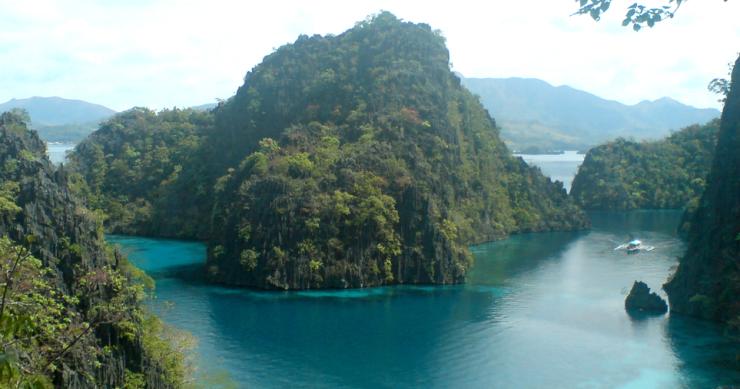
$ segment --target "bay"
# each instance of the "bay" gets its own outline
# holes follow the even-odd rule
[[[546,176],[550,177],[553,181],[557,180],[563,182],[565,189],[569,192],[572,185],[572,181],[576,174],[579,167],[585,158],[585,154],[580,154],[576,151],[565,151],[560,154],[515,154],[515,156],[522,157],[527,164],[539,167]]]
[[[630,317],[624,310],[624,298],[634,280],[641,280],[657,290],[670,274],[685,247],[674,232],[681,215],[680,211],[644,211],[628,213],[592,213],[593,228],[590,232],[525,234],[505,240],[471,247],[477,261],[465,286],[402,286],[354,290],[272,292],[228,288],[206,284],[203,278],[205,249],[201,243],[119,236],[109,236],[134,262],[157,280],[156,298],[148,304],[169,324],[193,333],[199,340],[195,360],[201,379],[225,373],[240,387],[463,387],[570,388],[577,387],[632,388],[713,388],[740,382],[736,363],[737,342],[723,336],[718,326],[680,316]],[[657,250],[632,256],[612,249],[630,236],[639,237]]]

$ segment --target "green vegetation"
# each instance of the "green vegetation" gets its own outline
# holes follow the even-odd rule
[[[57,125],[33,125],[41,138],[48,142],[65,142],[74,143],[79,142],[96,130],[98,128],[98,124],[94,122],[88,123],[77,123]]]
[[[730,80],[714,79],[709,84],[710,91],[722,94],[725,102],[716,143],[712,153],[713,157],[704,190],[699,200],[694,202],[684,214],[682,230],[687,233],[689,244],[676,272],[663,287],[668,294],[671,311],[726,323],[731,330],[740,331],[740,238],[740,152],[740,55],[732,68]],[[632,25],[637,32],[644,23],[651,27],[657,22],[673,16],[675,11],[685,0],[666,0],[667,5],[660,8],[649,8],[637,3],[633,4],[628,10],[623,25]],[[590,14],[596,21],[609,7],[612,0],[577,0],[580,4],[579,14]]]
[[[71,192],[67,185],[69,178],[63,170],[55,171],[45,155],[44,144],[36,134],[27,130],[25,116],[11,111],[0,116],[0,387],[40,388],[49,387],[138,387],[167,388],[181,386],[188,374],[183,356],[165,336],[168,332],[157,319],[144,312],[141,304],[152,281],[106,245],[102,237],[102,226]]]
[[[208,271],[214,281],[264,288],[362,287],[398,283],[461,283],[473,262],[467,244],[501,238],[517,232],[584,228],[587,224],[584,215],[567,197],[562,185],[550,182],[538,170],[513,157],[501,141],[493,120],[450,70],[444,39],[427,25],[402,22],[389,13],[383,13],[338,36],[300,36],[295,43],[279,48],[249,73],[236,95],[210,113],[185,111],[155,113],[136,110],[113,117],[74,152],[71,165],[85,179],[77,184],[93,206],[109,215],[107,224],[112,230],[162,236],[199,237],[209,239]],[[173,136],[161,135],[163,126],[176,130]]]
[[[711,168],[706,180],[707,184],[695,211],[684,219],[691,221],[688,233],[688,248],[675,274],[664,286],[669,298],[672,311],[724,322],[736,331],[740,331],[740,238],[740,162],[740,76],[740,56],[733,69],[730,85],[721,120],[717,143]]]
[[[70,155],[68,164],[71,169],[81,174],[84,179],[73,177],[75,191],[88,200],[89,207],[104,211],[106,228],[112,232],[181,237],[196,237],[205,235],[207,223],[205,208],[200,210],[199,205],[208,203],[209,190],[202,181],[202,166],[208,162],[198,154],[203,132],[210,129],[213,117],[209,112],[190,109],[182,110],[178,109],[166,110],[157,113],[144,108],[134,108],[115,116],[103,123],[97,131],[77,146],[74,153]]]
[[[712,163],[719,125],[719,120],[714,120],[702,126],[696,125],[683,129],[660,141],[650,142],[638,142],[621,139],[590,149],[573,182],[571,196],[586,209],[617,210],[673,208],[694,207],[698,198],[704,189],[706,177]]]
[[[657,23],[663,20],[674,17],[675,13],[686,0],[664,0],[662,5],[659,7],[646,6],[638,3],[634,3],[628,7],[625,17],[622,23],[623,26],[632,26],[634,31],[639,31],[643,26],[647,26],[651,28]],[[590,15],[594,20],[598,21],[603,13],[607,11],[611,6],[612,0],[575,0],[580,6],[576,13]]]

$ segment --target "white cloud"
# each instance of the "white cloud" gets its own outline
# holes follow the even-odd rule
[[[540,78],[557,85],[566,84],[627,103],[667,96],[698,106],[717,106],[716,98],[705,90],[709,80],[727,73],[727,65],[740,49],[740,24],[736,23],[740,3],[687,1],[674,20],[661,23],[653,29],[635,33],[620,26],[624,8],[632,2],[616,0],[607,17],[597,24],[587,17],[570,17],[577,4],[570,0],[491,1],[487,2],[461,0],[453,2],[415,1],[278,1],[266,2],[220,1],[196,2],[168,0],[148,1],[58,1],[50,0],[21,2],[0,0],[0,100],[35,95],[56,95],[87,100],[122,110],[137,104],[156,108],[194,105],[230,96],[241,83],[245,73],[275,48],[293,41],[300,34],[340,33],[368,15],[385,8],[403,19],[428,23],[445,34],[455,69],[468,76],[495,77],[523,76]]]

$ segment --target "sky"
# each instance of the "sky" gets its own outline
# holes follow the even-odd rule
[[[386,10],[405,20],[430,24],[447,38],[453,70],[469,77],[535,77],[556,85],[567,85],[628,104],[667,96],[698,107],[720,107],[717,96],[707,91],[706,86],[714,77],[727,77],[729,65],[740,50],[740,1],[688,0],[673,18],[637,33],[620,25],[627,7],[635,0],[616,0],[600,23],[586,16],[571,16],[578,6],[574,0],[403,1],[323,0],[301,1],[73,0],[0,0],[0,101],[35,96],[55,96],[86,100],[121,111],[137,105],[157,109],[198,105],[230,97],[243,82],[244,74],[275,49],[294,40],[301,34],[339,34],[378,11]],[[647,4],[660,4],[668,0],[643,0]]]

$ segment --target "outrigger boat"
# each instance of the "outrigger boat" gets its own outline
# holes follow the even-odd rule
[[[627,243],[618,246],[613,250],[626,250],[628,254],[637,253],[640,251],[652,251],[656,247],[652,246],[643,245],[640,240],[635,239]]]

